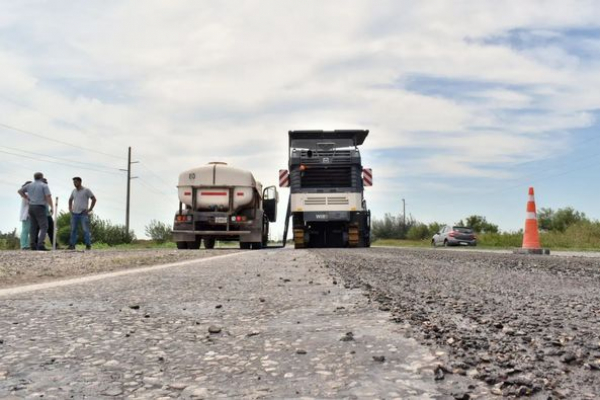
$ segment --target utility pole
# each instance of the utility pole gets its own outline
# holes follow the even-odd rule
[[[406,199],[402,198],[403,208],[403,227],[405,230],[406,226],[406,205],[405,200]]]
[[[128,149],[128,160],[127,169],[121,169],[121,171],[127,171],[127,187],[126,210],[126,222],[125,224],[126,228],[126,232],[129,233],[130,209],[130,194],[131,190],[130,188],[131,184],[131,180],[138,177],[131,177],[131,165],[139,161],[131,161],[131,146]]]

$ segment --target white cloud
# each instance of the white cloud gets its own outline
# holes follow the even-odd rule
[[[510,46],[510,32],[521,29],[544,38],[562,37],[564,30],[598,28],[600,12],[594,1],[425,2],[367,1],[296,2],[288,1],[151,1],[118,1],[75,3],[20,2],[0,4],[0,106],[4,112],[0,122],[107,153],[124,155],[127,146],[166,182],[174,181],[178,171],[219,158],[253,170],[265,183],[274,182],[277,169],[286,165],[287,130],[305,128],[366,128],[372,131],[367,143],[368,150],[402,148],[423,151],[404,171],[411,176],[447,175],[454,177],[511,177],[498,172],[499,166],[564,153],[569,131],[594,124],[592,110],[600,108],[600,78],[597,73],[598,59],[588,59],[556,45],[531,48]],[[124,162],[0,129],[0,135],[17,147],[103,164],[124,166]],[[138,187],[136,211],[168,221],[177,201]],[[484,84],[473,88],[455,86],[456,93],[419,93],[418,85],[407,90],[406,83],[415,75]],[[101,180],[99,199],[113,199],[111,218],[119,218],[123,181],[118,177]],[[24,174],[9,163],[1,179]],[[47,165],[57,175],[71,176],[73,169]],[[382,177],[388,176],[386,160],[373,160]],[[145,176],[165,193],[173,188]],[[599,42],[588,39],[577,44],[597,48]],[[161,205],[148,204],[148,196]]]

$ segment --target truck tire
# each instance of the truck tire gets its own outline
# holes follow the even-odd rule
[[[242,249],[246,250],[251,248],[251,243],[249,242],[241,242],[239,243],[240,249]]]
[[[216,241],[214,237],[210,237],[212,238],[203,238],[205,250],[206,249],[212,249],[215,247],[215,243]]]
[[[260,242],[255,242],[251,243],[251,248],[255,250],[260,250],[262,247],[262,243]]]
[[[191,250],[197,250],[200,248],[201,244],[201,240],[202,239],[198,238],[194,241],[191,241],[187,242],[187,248]]]
[[[188,249],[188,247],[187,242],[176,242],[177,249]]]

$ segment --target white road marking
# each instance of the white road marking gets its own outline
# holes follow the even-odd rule
[[[202,263],[234,256],[242,254],[249,254],[246,252],[235,252],[235,253],[197,259],[183,261],[171,263],[131,269],[80,277],[60,280],[37,284],[27,285],[4,289],[0,289],[0,297],[59,287],[86,283],[111,278],[128,275],[176,267],[197,263]]]

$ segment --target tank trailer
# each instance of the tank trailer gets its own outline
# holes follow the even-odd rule
[[[214,162],[207,165],[182,172],[179,176],[178,188],[179,208],[175,216],[173,231],[173,237],[178,249],[199,249],[203,240],[206,249],[214,248],[216,240],[225,241],[239,241],[240,249],[259,249],[267,246],[269,228],[269,224],[276,221],[278,194],[274,185],[263,189],[261,182],[256,181],[251,172],[231,167],[222,162]]]

